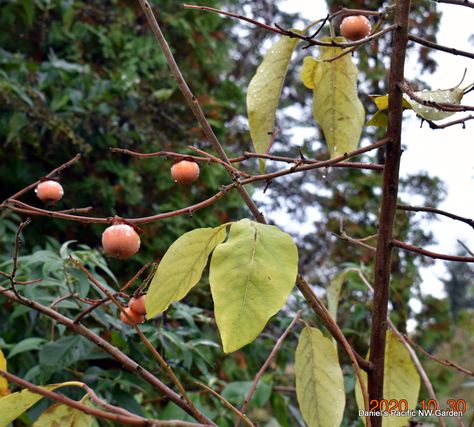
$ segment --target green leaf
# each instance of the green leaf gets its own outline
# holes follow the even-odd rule
[[[73,408],[63,404],[57,403],[52,405],[42,413],[33,425],[33,427],[49,427],[53,426],[70,427],[91,427],[94,421],[94,417],[85,413],[78,409]],[[81,401],[84,405],[89,400],[89,396],[86,395]]]
[[[189,292],[199,281],[201,277],[209,256],[216,246],[226,238],[226,225],[214,228],[199,228],[184,234],[173,243],[163,257],[151,282],[145,301],[147,316],[151,318],[166,310],[173,302],[178,301],[185,297]]]
[[[248,393],[252,387],[253,381],[237,381],[226,384],[221,393],[223,397],[236,406],[242,406]],[[252,401],[257,407],[262,407],[269,401],[272,391],[272,385],[264,381],[260,381],[257,385]]]
[[[247,95],[247,106],[250,134],[256,152],[263,154],[268,152],[271,142],[271,136],[274,127],[276,111],[284,82],[293,51],[299,40],[295,38],[281,37],[269,50],[265,55],[255,74],[249,84]],[[260,163],[262,173],[264,170],[264,162],[262,159]]]
[[[407,350],[394,333],[388,329],[385,348],[384,381],[383,398],[389,402],[392,400],[399,401],[403,399],[408,402],[408,409],[415,410],[417,406],[420,387],[420,378]],[[401,427],[406,426],[410,418],[409,416],[383,416],[382,427]],[[355,390],[355,394],[358,408],[365,411],[362,394],[359,383],[357,380]],[[366,381],[367,376],[365,372],[361,373]],[[362,418],[365,424],[365,417]]]
[[[67,367],[80,360],[89,359],[95,346],[85,338],[79,335],[70,336],[64,337],[56,341],[44,345],[39,354],[39,360],[41,365],[45,367],[50,367],[60,369]]]
[[[294,285],[297,273],[298,259],[297,249],[291,237],[274,226],[261,224],[245,219],[231,225],[228,241],[217,246],[212,256],[209,276],[212,295],[214,301],[216,322],[219,329],[225,353],[230,353],[253,341],[263,329],[271,316],[278,312],[285,302]]]
[[[347,54],[335,60],[328,62],[323,61],[336,57],[344,50],[339,47],[320,46],[320,62],[313,71],[313,115],[316,121],[322,128],[328,149],[331,158],[339,156],[354,150],[358,145],[365,118],[365,110],[357,94],[357,80],[358,70],[351,57]],[[344,43],[344,38],[338,37],[333,40]],[[330,37],[323,37],[321,41],[332,41]],[[311,61],[306,59],[307,67],[310,67]],[[305,69],[305,76],[309,71]]]
[[[33,350],[39,350],[44,342],[47,340],[43,338],[34,337],[30,337],[23,340],[16,344],[9,353],[8,358],[10,358],[20,353]]]
[[[43,396],[32,392],[26,389],[10,394],[0,399],[0,427],[4,427],[6,426],[26,411],[36,403],[43,398]],[[79,386],[83,384],[73,381],[49,385],[42,387],[45,390],[51,391],[60,387],[71,386]]]
[[[339,364],[337,353],[330,339],[323,336],[320,330],[315,328],[305,327],[300,335],[295,355],[296,394],[302,415],[309,427],[338,427],[342,422],[345,403],[345,398],[343,374]]]

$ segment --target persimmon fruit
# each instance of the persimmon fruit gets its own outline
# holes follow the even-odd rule
[[[144,320],[144,316],[140,314],[135,313],[130,307],[125,307],[124,310],[130,317],[130,319],[126,316],[124,312],[121,311],[120,316],[120,320],[125,323],[131,326],[134,326],[139,324],[143,322]]]
[[[184,184],[188,184],[194,181],[198,178],[200,171],[199,165],[195,161],[182,160],[175,163],[171,166],[171,175],[174,180],[179,183]]]
[[[138,297],[132,297],[129,302],[129,306],[131,310],[135,313],[143,316],[146,315],[145,300],[145,295],[142,295]]]
[[[353,16],[349,16],[343,19],[341,23],[340,28],[341,35],[347,39],[354,41],[367,37],[371,30],[371,26],[370,22],[366,16],[360,15],[355,15]]]
[[[39,183],[36,188],[35,192],[38,198],[44,202],[57,202],[63,197],[64,193],[63,187],[57,182],[53,180],[47,180]]]
[[[107,255],[121,259],[126,259],[138,252],[140,245],[140,238],[137,232],[130,225],[124,224],[116,224],[107,228],[102,235],[102,244],[104,251]]]

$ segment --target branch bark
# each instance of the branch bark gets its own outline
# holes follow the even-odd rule
[[[393,32],[392,53],[389,80],[389,103],[387,136],[390,140],[385,149],[385,163],[382,200],[379,218],[379,231],[378,235],[375,265],[375,279],[374,300],[372,316],[372,327],[370,345],[370,361],[373,365],[373,369],[368,372],[368,381],[369,399],[380,401],[383,396],[385,349],[389,292],[390,283],[393,227],[397,204],[401,150],[401,127],[403,107],[402,102],[402,93],[398,85],[404,81],[404,70],[406,50],[408,41],[408,19],[410,8],[410,0],[400,0],[396,2],[394,22],[400,26]],[[371,417],[372,427],[382,427],[382,417]]]

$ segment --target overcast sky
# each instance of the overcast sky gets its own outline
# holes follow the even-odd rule
[[[426,124],[420,130],[420,121],[410,112],[406,112],[407,119],[403,122],[403,143],[405,150],[402,158],[401,177],[424,171],[439,178],[447,184],[448,194],[445,201],[438,207],[456,214],[474,219],[474,199],[473,194],[474,172],[474,121],[467,122],[465,130],[460,125],[442,130],[431,130]],[[446,4],[438,4],[438,10],[442,11],[441,26],[438,35],[438,43],[463,50],[474,51],[474,45],[468,39],[473,37],[472,31],[474,16],[474,9]],[[473,61],[467,58],[452,55],[442,52],[436,52],[436,59],[439,65],[435,74],[427,74],[420,76],[434,89],[448,89],[458,84],[467,67],[467,74],[462,87],[474,81],[474,70]],[[474,234],[472,228],[462,223],[441,216],[438,221],[427,222],[427,227],[434,232],[438,243],[426,249],[454,255],[461,248],[456,239],[461,240],[474,251]],[[326,16],[327,9],[324,1],[298,2],[288,0],[282,3],[282,9],[291,12],[300,12],[306,19],[315,20]],[[437,278],[445,273],[444,262],[438,261],[435,267],[422,270],[424,292],[440,295],[443,287]],[[406,77],[408,81],[419,76],[419,69],[416,65],[416,58],[407,58]],[[464,97],[462,104],[474,105],[474,91]],[[459,113],[446,121],[462,117],[467,113]],[[416,195],[412,195],[410,202],[416,204]]]

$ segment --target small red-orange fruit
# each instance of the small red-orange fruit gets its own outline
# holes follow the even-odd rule
[[[130,319],[121,311],[120,316],[120,320],[125,323],[131,326],[134,326],[139,324],[143,322],[144,320],[144,316],[136,313],[128,307],[124,307],[124,311],[129,315]]]
[[[51,180],[47,180],[49,181],[44,181],[39,183],[34,191],[39,199],[45,202],[57,202],[63,197],[64,193],[63,187],[58,182]]]
[[[370,33],[371,29],[371,25],[369,20],[365,16],[361,15],[354,16],[349,16],[343,19],[340,26],[340,31],[342,36],[350,40],[357,40],[361,39],[365,37]]]
[[[198,178],[200,170],[199,165],[193,161],[182,160],[173,164],[171,167],[171,174],[174,180],[179,183],[186,184],[190,183],[194,181]]]
[[[102,233],[102,245],[106,254],[121,259],[125,259],[135,254],[140,249],[140,238],[137,232],[130,226],[126,224],[117,224],[109,227]]]
[[[129,306],[132,311],[137,314],[142,315],[146,315],[145,300],[145,295],[140,296],[136,298],[137,297],[132,297],[129,302]]]

